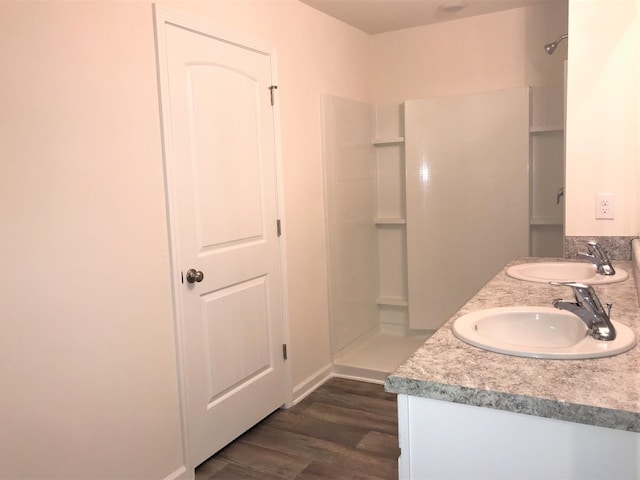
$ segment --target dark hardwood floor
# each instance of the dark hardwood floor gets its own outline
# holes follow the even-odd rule
[[[386,393],[381,385],[336,378],[332,378],[298,404],[287,410],[278,410],[201,465],[196,470],[196,480],[221,479],[226,480],[245,479],[348,480],[371,479],[397,479],[397,459],[399,455],[397,425],[396,395]]]

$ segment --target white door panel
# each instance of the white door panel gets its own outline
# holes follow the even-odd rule
[[[242,73],[219,65],[193,65],[187,67],[188,77],[187,81],[190,111],[189,119],[193,133],[192,148],[195,173],[196,203],[198,237],[201,247],[217,246],[262,236],[262,204],[260,178],[260,143],[257,134],[260,128],[258,106],[260,84],[253,78],[248,77]],[[216,158],[215,162],[210,161],[212,156]],[[235,208],[228,208],[231,203]]]
[[[279,246],[276,232],[277,206],[273,112],[270,101],[271,57],[266,54],[168,23],[164,23],[166,65],[160,62],[167,179],[171,217],[174,263],[183,276],[176,289],[185,392],[190,456],[196,466],[285,402],[284,361],[282,357],[283,334]],[[189,283],[183,278],[189,268],[203,272],[202,282]]]
[[[207,398],[210,405],[230,389],[250,380],[271,368],[269,345],[265,341],[269,336],[268,322],[267,287],[267,277],[261,277],[202,296],[203,346],[206,355],[205,370],[207,382]]]

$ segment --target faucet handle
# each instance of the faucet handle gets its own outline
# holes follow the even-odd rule
[[[586,259],[590,261],[597,260],[601,260],[597,256],[597,252],[594,250],[598,247],[597,242],[593,241],[588,241],[583,241],[578,242],[587,246],[587,252],[577,252],[576,255],[577,258],[582,258]]]
[[[603,262],[610,263],[610,259],[607,252],[603,249],[602,249],[597,241],[591,240],[593,241],[587,241],[588,248],[589,252],[597,258],[603,261]]]
[[[592,286],[577,282],[567,281],[555,282],[557,281],[548,282],[552,285],[559,286],[567,286],[572,288],[576,301],[578,305],[583,305],[585,301],[593,303],[596,308],[603,309],[594,290]]]
[[[612,304],[607,304],[608,312],[605,311],[593,288],[587,285],[575,282],[549,282],[550,284],[558,286],[568,286],[572,288],[576,299],[576,303],[558,301],[553,302],[554,307],[564,310],[567,310],[575,314],[586,323],[592,337],[597,340],[610,341],[616,338],[615,326],[611,322],[609,316]]]
[[[606,251],[601,248],[597,241],[593,240],[584,242],[588,247],[588,253],[578,253],[576,257],[586,259],[594,264],[598,272],[603,275],[615,275],[615,270],[611,263],[611,261]]]

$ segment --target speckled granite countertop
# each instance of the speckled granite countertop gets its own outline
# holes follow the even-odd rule
[[[520,258],[510,263],[498,274],[385,381],[385,389],[390,392],[490,408],[604,427],[640,432],[640,345],[619,356],[584,360],[545,360],[524,358],[489,352],[469,345],[455,338],[450,327],[459,316],[472,311],[494,307],[523,305],[536,306],[550,306],[554,298],[572,299],[572,294],[569,288],[512,279],[504,273],[507,267],[518,263],[538,261],[567,261],[562,259]],[[613,303],[611,318],[631,327],[640,340],[640,313],[632,261],[617,261],[613,265],[629,272],[629,278],[623,282],[594,287],[602,303]]]

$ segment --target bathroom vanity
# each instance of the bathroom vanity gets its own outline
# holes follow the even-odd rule
[[[640,346],[622,354],[604,358],[579,360],[533,359],[490,352],[464,343],[452,334],[452,325],[458,317],[470,312],[490,308],[516,306],[549,306],[557,298],[572,299],[571,291],[568,287],[529,282],[508,277],[505,273],[506,268],[517,263],[561,260],[525,258],[513,261],[498,274],[386,380],[386,390],[398,394],[400,448],[399,473],[401,479],[466,479],[640,479]],[[623,282],[593,286],[602,303],[612,303],[611,318],[630,327],[640,339],[640,312],[636,282],[639,276],[636,262],[613,262],[615,266],[630,272],[629,278]]]

